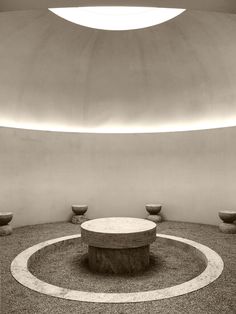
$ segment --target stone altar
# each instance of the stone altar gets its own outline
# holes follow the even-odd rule
[[[81,235],[82,241],[88,245],[88,257],[90,269],[97,272],[106,273],[116,273],[114,274],[130,273],[130,274],[145,270],[149,265],[149,245],[156,240],[156,224],[150,221],[144,219],[124,217],[109,217],[96,219],[85,222],[81,225]]]

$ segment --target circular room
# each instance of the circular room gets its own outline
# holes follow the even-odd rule
[[[236,310],[236,166],[236,6],[235,0],[143,0],[98,0],[0,0],[0,244],[1,252],[0,313],[5,314],[123,313],[200,314],[234,314]]]

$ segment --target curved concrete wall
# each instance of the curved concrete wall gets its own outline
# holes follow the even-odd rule
[[[167,219],[172,220],[217,224],[219,220],[217,212],[221,209],[236,209],[236,203],[236,147],[235,143],[236,133],[236,128],[230,128],[202,131],[155,134],[124,135],[80,134],[32,131],[4,128],[0,128],[0,145],[1,149],[0,158],[0,211],[14,211],[14,226],[66,220],[70,218],[71,212],[71,203],[88,203],[89,207],[88,213],[90,218],[109,216],[123,216],[146,217],[144,206],[147,202],[163,202],[163,213]]]
[[[96,30],[78,26],[68,22],[47,11],[21,11],[23,12],[0,13],[0,84],[1,88],[0,99],[0,125],[5,126],[19,125],[58,128],[96,128],[121,129],[138,128],[142,131],[158,128],[179,128],[204,127],[216,123],[236,124],[236,72],[235,59],[236,43],[235,39],[236,27],[236,15],[230,14],[187,11],[169,22],[142,30],[118,32]]]

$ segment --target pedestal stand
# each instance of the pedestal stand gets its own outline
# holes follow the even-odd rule
[[[221,211],[219,212],[219,216],[220,218],[223,222],[219,224],[219,228],[221,232],[226,233],[235,234],[236,232],[236,211],[228,211],[224,210],[226,211]]]
[[[73,216],[72,217],[71,222],[74,224],[81,224],[89,219],[85,216],[85,214],[88,208],[88,205],[72,205]]]
[[[147,218],[147,219],[156,223],[158,223],[162,222],[163,219],[160,213],[161,209],[162,209],[162,205],[160,204],[146,204],[145,209],[146,207],[146,209],[149,214]]]

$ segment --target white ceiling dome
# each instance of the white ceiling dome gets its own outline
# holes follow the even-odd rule
[[[235,39],[236,29],[236,15],[230,14],[194,11],[188,11],[165,23],[144,29],[113,32],[93,29],[69,23],[46,10],[34,11],[4,12],[0,14],[0,39],[1,43],[0,54],[0,126],[16,127],[33,129],[75,132],[159,132],[203,129],[232,126],[236,126],[236,68],[235,59],[236,43]]]

